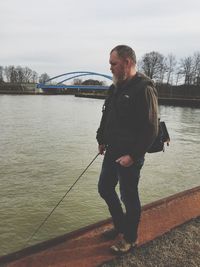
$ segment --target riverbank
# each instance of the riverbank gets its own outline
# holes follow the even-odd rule
[[[200,99],[189,99],[177,98],[159,97],[158,100],[160,105],[182,106],[184,107],[185,106],[200,108]],[[60,93],[46,93],[37,91],[33,89],[31,90],[23,89],[25,90],[13,90],[15,89],[9,90],[2,90],[1,88],[0,93],[0,95],[6,94],[11,95],[60,95]],[[91,98],[98,99],[105,99],[107,95],[103,94],[93,93],[69,93],[71,92],[63,94],[61,95],[75,95],[75,97]]]
[[[128,254],[117,258],[105,264],[101,265],[101,267],[153,267],[157,266],[162,267],[177,267],[181,266],[188,267],[196,267],[200,266],[200,216],[174,229],[160,237],[140,247],[135,249],[134,252]]]
[[[200,99],[196,99],[188,98],[189,99],[181,98],[176,98],[162,97],[158,97],[158,103],[161,105],[181,106],[186,106],[200,108]],[[89,93],[78,93],[74,95],[77,97],[89,98],[100,99],[105,99],[106,97],[106,95],[105,94]]]
[[[7,83],[0,83],[0,94],[20,94],[18,95],[25,94],[35,94],[40,92],[36,89],[36,84],[34,83],[19,84]]]

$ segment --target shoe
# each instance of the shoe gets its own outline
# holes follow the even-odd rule
[[[114,240],[119,234],[119,232],[114,228],[107,230],[102,233],[103,238],[106,240]]]
[[[136,247],[136,243],[134,241],[133,243],[127,242],[123,237],[120,241],[111,247],[111,251],[116,254],[121,254],[128,253],[132,248]]]

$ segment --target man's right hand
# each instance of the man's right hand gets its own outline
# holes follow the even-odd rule
[[[105,150],[105,146],[106,145],[102,144],[98,146],[98,150],[101,155],[104,155]]]

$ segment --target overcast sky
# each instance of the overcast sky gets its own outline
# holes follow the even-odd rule
[[[135,50],[138,58],[141,58],[146,52],[157,51],[166,56],[171,52],[178,58],[189,56],[195,52],[200,50],[200,0],[124,0],[122,1],[114,0],[19,0],[0,0],[0,66],[16,65],[27,66],[34,70],[40,74],[46,72],[52,77],[62,73],[80,70],[101,72],[110,75],[108,60],[110,50],[118,44],[126,44],[132,46]]]

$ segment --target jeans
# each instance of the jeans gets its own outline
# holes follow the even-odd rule
[[[114,152],[111,150],[107,149],[105,155],[103,162],[100,176],[98,186],[98,190],[100,195],[106,202],[112,218],[115,229],[120,233],[123,233],[125,240],[129,242],[135,242],[137,238],[137,231],[140,219],[141,211],[141,205],[138,192],[138,184],[140,176],[140,171],[142,167],[144,162],[144,158],[142,158],[133,163],[130,167],[124,167],[114,161],[122,155],[122,154]],[[118,182],[120,191],[121,199],[124,204],[125,208],[125,214],[123,211],[122,204],[115,189]]]

